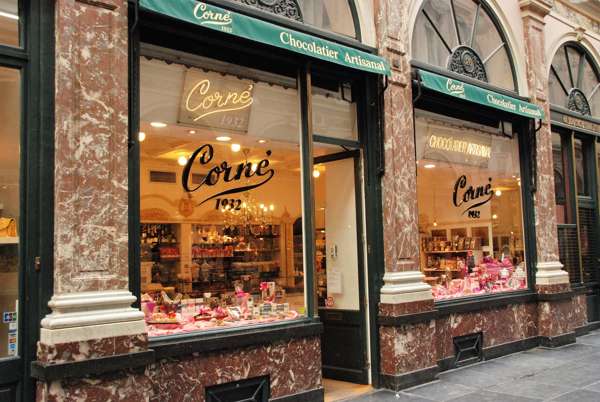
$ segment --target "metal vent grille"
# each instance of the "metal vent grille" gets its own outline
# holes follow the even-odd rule
[[[150,182],[169,183],[176,183],[176,173],[174,172],[156,171],[150,171]]]
[[[453,341],[456,355],[455,356],[454,366],[458,367],[478,362],[483,360],[483,351],[482,347],[483,341],[483,332],[476,333],[453,338]]]
[[[596,271],[597,267],[598,244],[597,243],[597,231],[596,227],[597,223],[596,216],[596,212],[594,208],[584,207],[580,206],[579,211],[579,219],[581,255],[583,275],[583,282],[585,283],[594,282],[598,280]]]
[[[264,376],[207,387],[205,397],[206,402],[268,402],[270,395],[270,383],[269,376]]]
[[[581,283],[581,275],[579,261],[579,252],[577,232],[577,226],[572,224],[564,225],[558,224],[558,231],[559,257],[561,263],[564,265],[564,269],[569,273],[569,278],[571,283]]]

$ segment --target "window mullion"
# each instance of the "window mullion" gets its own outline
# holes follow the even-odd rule
[[[304,267],[304,272],[306,307],[306,316],[313,317],[317,315],[316,306],[315,277],[314,273],[315,251],[314,241],[315,233],[314,204],[314,187],[312,177],[313,166],[312,107],[311,78],[310,63],[306,63],[301,66],[298,71],[298,87],[300,114],[300,132],[302,191],[302,199]]]

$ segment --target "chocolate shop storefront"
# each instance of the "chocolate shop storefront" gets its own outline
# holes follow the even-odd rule
[[[523,75],[514,61],[525,56],[530,66],[544,66],[528,47],[544,22],[537,9],[522,8],[526,50],[515,47],[491,2],[464,0],[387,1],[303,0],[138,0],[56,0],[52,6],[0,0],[12,6],[9,19],[0,13],[0,84],[11,97],[1,109],[8,131],[0,133],[6,156],[0,163],[0,221],[0,278],[9,286],[0,295],[3,319],[0,329],[0,400],[77,401],[81,400],[182,401],[322,401],[329,389],[357,386],[400,389],[433,379],[441,371],[539,345],[556,346],[571,342],[590,327],[585,312],[586,292],[573,292],[559,259],[555,225],[553,182],[549,109],[539,98],[525,95],[537,73]]]

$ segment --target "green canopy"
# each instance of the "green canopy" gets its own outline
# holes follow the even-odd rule
[[[140,6],[144,9],[165,15],[211,29],[285,49],[348,67],[373,73],[391,75],[390,68],[387,60],[372,54],[280,26],[215,6],[194,0],[140,0]]]
[[[544,111],[537,105],[473,85],[466,83],[462,81],[419,69],[419,74],[423,85],[427,88],[444,94],[456,97],[507,112],[535,119],[544,119]]]

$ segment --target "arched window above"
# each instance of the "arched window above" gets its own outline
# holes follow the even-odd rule
[[[476,79],[512,91],[516,91],[514,68],[508,43],[504,34],[495,20],[489,8],[479,0],[425,0],[416,20],[412,40],[412,59]]]
[[[569,42],[561,46],[555,54],[550,67],[549,81],[550,103],[584,115],[600,117],[600,75],[597,66],[585,49],[576,43]]]
[[[330,31],[357,39],[359,39],[357,33],[359,25],[357,19],[355,9],[354,0],[235,0],[238,2],[244,4],[281,16],[316,27],[325,31]]]

